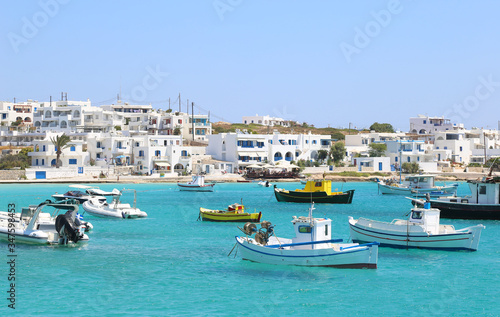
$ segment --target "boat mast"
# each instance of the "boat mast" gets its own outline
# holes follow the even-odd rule
[[[399,172],[399,183],[402,184],[401,176],[402,170],[402,147],[401,138],[400,141],[400,160],[399,169],[400,167]]]

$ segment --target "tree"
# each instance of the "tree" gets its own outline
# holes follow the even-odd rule
[[[340,142],[337,142],[331,147],[330,154],[335,163],[342,161],[345,156],[345,151],[344,143]]]
[[[173,135],[179,135],[181,134],[181,130],[180,126],[177,126],[174,128]]]
[[[418,163],[414,162],[406,162],[402,164],[402,170],[404,173],[415,174],[419,172],[420,168]]]
[[[70,146],[69,142],[71,141],[69,136],[64,133],[63,135],[59,136],[59,135],[54,138],[51,137],[51,141],[55,147],[56,149],[56,168],[60,168],[60,155],[62,154],[62,150]]]
[[[319,150],[318,153],[318,161],[324,161],[328,156],[328,151],[324,150]]]
[[[387,145],[383,143],[370,143],[369,148],[370,146],[369,155],[371,157],[380,157],[384,156],[385,152],[387,149]]]
[[[375,123],[371,125],[369,129],[379,133],[381,132],[394,133],[394,130],[391,124],[387,123],[381,123],[375,122]]]

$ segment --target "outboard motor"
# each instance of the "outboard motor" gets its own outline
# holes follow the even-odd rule
[[[62,214],[57,216],[55,223],[56,230],[59,234],[63,240],[63,244],[67,244],[68,240],[76,243],[80,240],[80,236],[79,227],[75,224],[74,217],[71,216],[71,212],[66,212],[68,213]]]

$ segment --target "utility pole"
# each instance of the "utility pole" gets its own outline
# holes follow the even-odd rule
[[[169,96],[169,111],[171,109],[170,98]]]
[[[194,102],[192,102],[192,132],[193,136],[192,139],[194,142],[195,138],[195,130],[194,115]]]
[[[179,104],[179,112],[181,112],[181,95],[179,92],[179,98],[178,96]]]
[[[484,164],[486,164],[487,160],[486,145],[486,133],[483,129],[483,135],[484,151]]]
[[[187,99],[187,113],[189,116],[189,99]]]

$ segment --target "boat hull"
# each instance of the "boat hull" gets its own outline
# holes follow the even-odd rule
[[[214,185],[216,184],[209,184],[200,186],[196,185],[192,186],[184,184],[177,184],[179,188],[179,190],[184,191],[189,191],[208,192],[213,192],[214,190]]]
[[[352,203],[353,196],[354,194],[354,190],[349,190],[340,194],[329,195],[324,192],[310,192],[288,191],[283,190],[276,188],[274,190],[276,199],[279,202],[312,203],[310,202],[319,203],[346,204]]]
[[[359,225],[351,216],[349,222],[351,238],[353,242],[363,243],[370,241],[375,241],[379,242],[381,247],[408,248],[435,249],[440,250],[451,250],[456,251],[461,250],[476,251],[479,243],[481,231],[485,227],[480,225],[463,229],[461,231],[447,234],[440,234],[430,235],[425,232],[405,232],[405,230],[398,230],[390,231],[377,228]],[[398,226],[406,228],[408,226]]]
[[[276,248],[271,248],[257,244],[251,243],[252,239],[241,237],[236,237],[239,251],[243,259],[255,262],[277,265],[291,265],[300,266],[323,267],[352,268],[369,268],[373,269],[377,268],[378,250],[378,245],[363,246],[341,251],[335,251],[332,247],[324,248],[296,250],[291,250]]]
[[[220,212],[206,211],[200,210],[201,219],[204,221],[223,222],[260,222],[261,216],[261,212],[257,213],[246,213],[224,212]]]
[[[135,208],[130,207],[126,208],[120,207],[122,206],[117,206],[117,208],[113,208],[113,206],[105,207],[93,205],[89,200],[81,205],[84,210],[94,216],[101,217],[130,219],[133,218],[142,218],[147,217],[147,213]]]
[[[430,202],[432,208],[436,208],[440,210],[442,218],[458,219],[495,220],[500,220],[500,204],[484,204],[466,203],[458,202],[461,198],[457,198],[457,202],[440,201],[431,199]],[[419,206],[423,206],[424,201],[420,200],[412,200]]]

